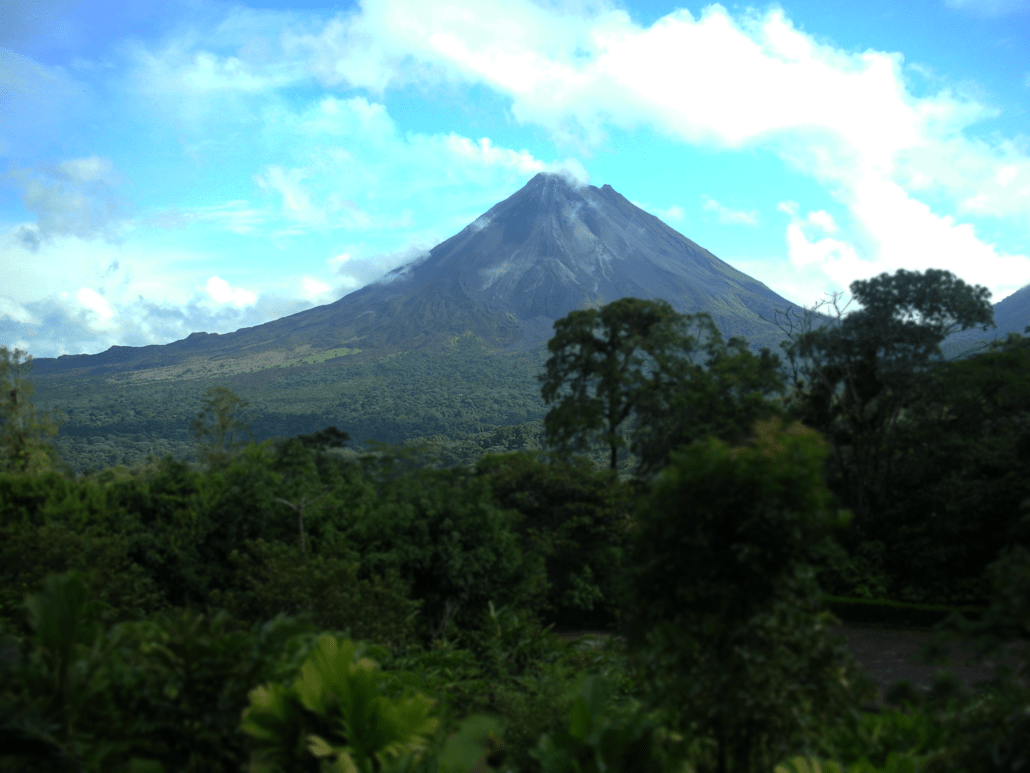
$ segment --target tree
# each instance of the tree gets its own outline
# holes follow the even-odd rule
[[[243,418],[243,412],[250,404],[225,387],[212,387],[206,391],[202,409],[191,423],[190,428],[201,450],[202,456],[211,467],[223,466],[247,443],[241,440],[241,436],[253,437],[248,424]]]
[[[982,573],[1006,545],[1019,541],[1018,522],[1020,504],[1030,496],[1030,339],[1012,333],[1006,342],[994,341],[985,353],[943,364],[925,377],[918,397],[902,414],[896,427],[897,456],[876,538],[887,547],[885,558],[906,597],[952,603],[977,603],[985,600],[988,588]]]
[[[624,298],[597,309],[577,310],[554,323],[555,334],[547,345],[551,355],[540,378],[545,405],[556,404],[545,417],[545,432],[549,443],[556,445],[565,453],[571,450],[583,450],[591,441],[602,440],[610,447],[610,469],[617,469],[618,450],[627,444],[619,430],[648,393],[661,387],[666,378],[667,364],[682,350],[685,340],[681,330],[683,318],[665,301]]]
[[[844,317],[832,296],[838,322],[812,331],[810,315],[805,321],[808,328],[796,337],[788,331],[792,343],[782,342],[793,371],[793,391],[788,404],[793,415],[824,434],[834,445],[836,461],[848,502],[861,523],[882,506],[894,459],[894,431],[902,410],[917,398],[919,381],[942,362],[939,344],[952,332],[982,324],[985,331],[993,322],[993,311],[988,301],[991,293],[984,287],[967,285],[947,271],[931,269],[921,274],[900,269],[892,276],[885,273],[871,279],[853,282],[849,289],[864,307]]]
[[[637,407],[632,449],[640,459],[639,472],[645,475],[657,474],[667,463],[672,451],[693,441],[711,435],[732,444],[740,443],[749,435],[756,420],[785,413],[768,397],[785,391],[785,379],[778,356],[763,348],[757,356],[750,351],[744,339],[734,337],[726,344],[715,324],[706,313],[687,318],[691,326],[696,325],[697,333],[688,337],[680,356],[669,358],[665,388],[648,391]],[[688,358],[696,342],[708,356],[703,364]]]
[[[545,606],[547,621],[580,627],[610,627],[614,622],[617,602],[615,588],[621,573],[629,516],[632,506],[632,487],[630,482],[617,480],[585,459],[545,462],[537,453],[518,452],[502,455],[487,455],[476,464],[476,473],[489,481],[496,501],[503,508],[517,511],[523,516],[514,527],[521,539],[524,555],[543,555],[548,585]]]
[[[624,603],[628,645],[648,704],[664,710],[673,728],[686,734],[692,726],[715,741],[718,772],[768,770],[792,752],[814,752],[819,722],[858,723],[858,704],[869,690],[843,640],[826,629],[836,618],[821,609],[820,590],[809,563],[812,556],[850,516],[846,511],[833,512],[821,473],[826,446],[816,433],[797,422],[784,429],[780,420],[756,423],[753,439],[736,449],[710,436],[672,454],[671,463],[658,477],[638,510]]]
[[[0,347],[0,444],[0,471],[9,471],[21,473],[36,472],[49,468],[57,455],[46,439],[57,435],[59,422],[62,417],[59,412],[47,413],[38,413],[31,402],[34,387],[28,377],[32,367],[31,357],[23,350]]]

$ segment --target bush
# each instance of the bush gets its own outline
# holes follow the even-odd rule
[[[102,618],[109,623],[136,619],[164,607],[164,601],[158,587],[130,557],[130,541],[124,535],[107,533],[98,526],[84,526],[77,530],[71,523],[56,520],[39,526],[28,524],[0,527],[0,622],[21,637],[29,633],[23,610],[26,595],[39,591],[46,575],[74,570],[80,572],[90,595],[99,602]]]
[[[492,601],[495,605],[532,606],[543,590],[543,566],[521,551],[514,529],[518,515],[495,505],[489,484],[461,470],[428,470],[403,475],[392,481],[375,510],[353,520],[340,530],[340,538],[361,556],[361,577],[370,577],[395,568],[410,588],[414,598],[423,601],[420,631],[424,638],[441,637],[452,622],[460,627],[474,627],[481,612]]]
[[[857,723],[859,696],[851,686],[860,676],[842,638],[832,636],[825,628],[835,619],[821,608],[820,590],[808,565],[814,548],[847,522],[847,514],[828,511],[830,496],[821,477],[826,448],[816,433],[797,423],[785,428],[776,420],[756,424],[754,436],[742,447],[732,449],[712,437],[676,452],[639,509],[626,602],[628,642],[649,703],[667,710],[673,728],[697,727],[715,741],[719,770],[769,769],[787,754],[814,748],[821,724]]]
[[[615,624],[617,609],[616,588],[622,569],[631,504],[629,488],[606,471],[597,470],[586,460],[545,462],[536,455],[523,452],[488,456],[477,463],[477,472],[488,480],[499,506],[518,511],[522,516],[516,527],[524,551],[541,556],[545,563],[548,587],[541,611],[547,620],[566,626],[610,626]]]
[[[301,675],[290,685],[272,683],[255,688],[250,694],[250,705],[243,714],[242,729],[251,737],[251,770],[257,773],[276,773],[299,770],[346,770],[363,773],[378,771],[464,771],[485,752],[487,735],[498,725],[484,717],[468,718],[443,748],[434,702],[421,693],[408,691],[398,697],[387,697],[389,676],[380,672],[371,657],[378,652],[323,634],[301,669]]]
[[[415,617],[421,603],[410,600],[406,585],[395,570],[390,570],[385,577],[358,579],[359,564],[353,553],[331,544],[317,554],[304,554],[296,545],[258,540],[247,544],[243,551],[234,551],[230,558],[237,571],[232,591],[212,593],[209,608],[224,607],[240,618],[250,621],[264,621],[278,614],[303,615],[320,631],[347,631],[352,637],[389,646],[402,645],[414,636]]]
[[[99,616],[101,605],[90,597],[82,574],[48,575],[41,590],[26,601],[31,635],[21,644],[9,639],[0,645],[4,651],[0,669],[0,769],[7,771],[73,770],[126,772],[186,770],[224,773],[237,770],[246,752],[238,724],[250,689],[262,680],[291,678],[312,646],[313,635],[308,625],[281,617],[247,631],[223,612],[211,618],[191,609],[161,613],[153,619],[103,627]]]

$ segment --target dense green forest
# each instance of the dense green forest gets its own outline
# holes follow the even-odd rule
[[[164,395],[148,403],[102,401],[103,384],[52,388],[47,403],[35,402],[24,353],[0,349],[0,771],[1021,771],[1030,759],[1030,688],[1004,671],[980,694],[940,678],[928,694],[901,683],[891,692],[896,709],[877,714],[864,708],[872,687],[829,626],[848,599],[881,600],[874,615],[929,615],[900,601],[978,609],[936,626],[946,636],[974,637],[986,653],[1007,640],[1030,639],[1030,338],[1014,336],[964,360],[942,361],[936,348],[950,327],[989,324],[982,288],[967,287],[946,272],[886,275],[851,286],[864,307],[836,327],[797,331],[782,356],[723,339],[707,316],[678,314],[661,301],[625,300],[572,314],[557,323],[543,363],[505,359],[508,370],[472,339],[440,353],[364,363],[346,379],[321,381],[325,370],[238,375],[252,382],[202,382],[139,394]],[[179,422],[191,456],[150,449],[146,464],[116,467],[89,456],[92,472],[74,471],[55,444],[63,388],[79,422]],[[352,425],[313,411],[329,391],[349,412],[394,400],[400,428],[432,412],[433,391],[469,400],[432,442],[361,445]],[[355,374],[399,387],[419,373],[419,388],[403,399],[383,388],[339,398]],[[602,646],[563,640],[549,626],[616,631],[623,636]],[[255,427],[266,406],[299,418],[259,441]],[[519,379],[535,384],[539,417],[528,422]],[[278,378],[297,379],[312,401],[286,396]]]
[[[136,374],[111,376],[52,375],[36,380],[36,402],[42,409],[60,409],[66,418],[54,443],[64,461],[76,472],[145,464],[149,456],[195,460],[195,446],[187,425],[201,407],[205,390],[220,384],[245,397],[250,405],[250,425],[256,440],[294,436],[328,426],[345,427],[359,445],[369,439],[394,445],[416,438],[446,439],[463,445],[485,432],[491,434],[504,427],[540,421],[545,412],[536,378],[547,355],[539,351],[519,355],[492,352],[477,340],[466,335],[437,352],[419,351],[397,354],[386,359],[357,361],[352,356],[218,377],[151,380]]]

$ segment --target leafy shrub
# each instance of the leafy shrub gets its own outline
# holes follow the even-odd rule
[[[92,732],[90,718],[104,714],[103,697],[105,687],[102,668],[114,645],[104,634],[100,624],[100,603],[87,600],[88,592],[82,574],[72,572],[64,575],[51,575],[44,580],[41,591],[26,599],[30,637],[20,644],[8,635],[4,637],[3,679],[0,683],[0,759],[3,769],[12,773],[45,769],[96,769],[106,758],[120,750],[119,746]]]
[[[829,496],[821,476],[826,447],[814,432],[797,423],[785,428],[777,421],[759,422],[748,444],[734,449],[711,437],[677,452],[640,507],[626,603],[629,644],[650,704],[666,708],[674,730],[694,723],[716,742],[720,770],[748,770],[752,765],[769,768],[777,759],[815,744],[821,723],[857,722],[859,672],[842,639],[825,630],[833,616],[821,610],[820,590],[808,565],[813,547],[846,522],[846,515],[828,512]]]
[[[103,628],[99,616],[101,604],[91,600],[82,574],[70,573],[46,577],[42,590],[27,600],[32,636],[24,643],[6,642],[0,666],[0,769],[7,771],[71,770],[92,771],[235,771],[245,752],[238,723],[250,689],[259,681],[293,676],[313,637],[308,626],[282,617],[246,632],[224,612],[212,619],[190,609],[163,613],[153,619]]]
[[[229,773],[239,769],[239,762],[246,757],[245,738],[239,729],[241,714],[248,704],[248,694],[255,684],[268,679],[289,678],[295,674],[301,658],[309,651],[314,635],[308,623],[282,616],[248,630],[224,611],[212,616],[190,609],[169,611],[150,620],[125,624],[111,634],[119,644],[107,670],[109,713],[96,723],[97,731],[113,734],[132,757],[161,764],[157,770]]]
[[[344,543],[361,555],[361,577],[370,577],[395,568],[411,589],[413,597],[424,602],[419,632],[426,638],[442,636],[450,620],[460,627],[474,626],[479,613],[491,602],[500,605],[530,605],[543,589],[543,570],[538,561],[523,555],[514,532],[515,513],[500,509],[494,502],[489,484],[460,470],[426,470],[397,477],[384,493],[377,509],[349,522],[339,530]]]
[[[316,628],[325,631],[349,631],[353,637],[391,646],[403,644],[413,636],[415,619],[420,603],[409,599],[406,585],[394,569],[385,576],[359,580],[357,562],[353,553],[330,543],[319,554],[304,554],[296,545],[258,540],[246,544],[244,551],[234,551],[230,557],[237,570],[233,591],[212,593],[209,603],[211,607],[225,607],[242,619],[257,621],[267,620],[280,613],[291,615],[306,614]]]
[[[156,583],[130,559],[130,540],[125,535],[109,533],[97,526],[83,525],[76,526],[66,521],[55,520],[41,525],[26,523],[0,527],[0,622],[22,637],[28,634],[23,608],[26,596],[39,590],[46,575],[74,570],[80,572],[90,596],[98,602],[101,617],[109,622],[135,619],[163,607],[164,602]]]
[[[583,459],[568,462],[555,460],[546,462],[534,454],[524,452],[487,456],[478,463],[476,472],[488,480],[499,505],[519,512],[522,516],[516,526],[524,550],[544,557],[548,587],[542,610],[547,619],[569,626],[608,626],[614,624],[617,611],[616,587],[623,562],[631,500],[628,486]]]
[[[656,719],[639,710],[632,715],[612,716],[610,710],[611,686],[603,677],[583,675],[579,681],[577,693],[570,710],[567,729],[557,732],[543,734],[530,754],[540,765],[542,773],[603,773],[610,771],[658,772],[665,769],[665,762],[660,757],[655,743]]]
[[[323,634],[302,666],[300,676],[290,685],[272,683],[255,688],[250,694],[250,706],[244,711],[242,728],[251,740],[251,770],[257,773],[273,773],[302,770],[399,771],[416,769],[455,770],[463,762],[478,759],[485,750],[486,733],[497,726],[485,718],[474,718],[463,726],[456,742],[440,750],[431,748],[441,725],[432,700],[417,691],[393,698],[385,696],[387,678],[367,655],[376,655],[376,649],[367,650],[350,641]],[[428,764],[428,757],[437,757],[434,764]]]

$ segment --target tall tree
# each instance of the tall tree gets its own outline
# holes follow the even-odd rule
[[[666,301],[625,298],[596,309],[574,311],[554,324],[555,334],[547,345],[551,355],[540,378],[545,405],[556,404],[544,418],[547,441],[565,452],[584,449],[591,441],[602,440],[610,447],[610,469],[616,470],[619,449],[627,444],[619,430],[648,393],[667,383],[668,364],[683,350],[682,319]]]
[[[639,505],[631,550],[624,603],[627,638],[638,680],[648,704],[665,710],[671,728],[682,732],[693,725],[716,742],[717,772],[770,770],[791,753],[816,753],[817,725],[813,718],[858,724],[857,704],[867,696],[870,682],[861,678],[842,638],[833,636],[827,625],[835,618],[821,609],[820,590],[810,565],[814,556],[850,517],[847,511],[834,511],[821,474],[826,445],[816,432],[796,422],[786,427],[776,419],[757,423],[747,444],[734,448],[710,436],[676,452]]]
[[[34,387],[28,376],[32,368],[31,356],[19,348],[12,351],[5,347],[0,347],[0,471],[33,472],[48,468],[57,454],[46,439],[57,435],[60,412],[38,413],[32,402]]]
[[[882,504],[894,459],[894,431],[902,410],[917,398],[920,380],[943,361],[939,345],[950,333],[982,324],[985,331],[993,322],[993,311],[989,303],[990,293],[985,287],[968,285],[947,271],[930,269],[923,273],[898,270],[893,276],[886,273],[850,284],[851,293],[864,307],[844,317],[833,296],[837,321],[812,331],[810,315],[805,321],[808,328],[795,337],[792,330],[787,333],[792,342],[783,344],[793,371],[793,390],[788,404],[794,416],[823,433],[834,445],[836,461],[849,504],[860,524]]]
[[[666,388],[648,391],[637,407],[632,449],[640,460],[639,472],[647,476],[659,472],[668,462],[671,453],[678,448],[709,435],[732,444],[741,443],[750,433],[757,419],[785,415],[783,409],[769,398],[785,391],[785,377],[778,357],[764,347],[757,356],[751,351],[743,338],[733,338],[728,342],[724,341],[718,328],[706,313],[684,318],[687,336],[679,356],[668,358]],[[696,347],[705,353],[704,362],[694,361],[693,353]]]
[[[896,428],[898,452],[894,477],[876,538],[887,546],[885,564],[896,570],[900,585],[925,589],[925,598],[953,603],[983,602],[988,588],[982,573],[1005,546],[1021,541],[1030,547],[1030,530],[1020,534],[1020,506],[1030,498],[1030,339],[1013,333],[1006,341],[994,341],[986,352],[944,364],[926,377],[920,398],[904,412]]]
[[[248,422],[244,418],[244,411],[250,404],[225,387],[212,387],[206,391],[202,409],[190,425],[190,429],[196,439],[203,458],[212,467],[225,464],[248,443],[242,437],[253,438]]]

